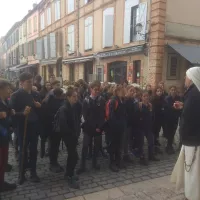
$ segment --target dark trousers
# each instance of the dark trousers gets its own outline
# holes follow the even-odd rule
[[[74,170],[76,166],[78,158],[77,147],[77,137],[69,137],[64,134],[58,133],[53,133],[50,137],[50,149],[49,153],[50,157],[50,164],[54,165],[57,164],[58,155],[61,139],[63,140],[67,149],[68,155],[66,169],[66,175],[71,177],[74,176]]]
[[[163,131],[165,137],[166,135],[165,123],[164,118],[163,120],[161,116],[161,119],[155,119],[153,126],[153,130],[155,143],[158,139],[159,141],[159,135],[162,127]]]
[[[173,142],[175,134],[176,134],[177,126],[178,128],[178,123],[167,123],[166,126],[166,131],[167,141],[168,139],[167,145],[168,147],[172,147]]]
[[[110,164],[111,164],[115,163],[119,165],[121,160],[121,147],[123,135],[122,134],[114,133],[109,133],[110,136],[109,141],[110,141],[109,148],[110,160]]]
[[[25,169],[30,168],[32,174],[36,173],[37,152],[38,136],[39,131],[37,123],[28,123],[27,128],[27,132],[26,137],[24,153],[23,150],[23,143],[24,135],[23,130],[18,132],[18,140],[20,148],[19,161],[19,168],[21,171],[21,166],[22,158],[24,157],[23,174],[25,170]],[[29,149],[29,153],[28,155],[28,151]],[[23,155],[25,156],[22,156]]]
[[[97,157],[101,147],[102,141],[102,135],[95,136],[91,136],[87,134],[84,134],[83,141],[82,153],[81,158],[81,167],[84,168],[86,167],[86,159],[88,152],[88,147],[93,141],[94,139],[94,147],[93,151],[94,150],[92,159],[93,163],[93,166],[96,166],[97,164]]]
[[[135,141],[137,144],[138,149],[139,151],[140,157],[143,157],[144,155],[144,137],[146,137],[148,144],[148,150],[149,156],[153,155],[154,151],[154,136],[151,130],[141,130],[137,129],[139,130],[135,131]]]
[[[4,178],[5,170],[7,164],[8,158],[8,146],[4,146],[6,147],[0,147],[0,188],[1,186],[4,182]]]

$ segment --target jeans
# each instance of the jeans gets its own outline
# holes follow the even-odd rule
[[[67,149],[68,155],[66,169],[66,175],[71,177],[74,176],[74,172],[77,162],[78,158],[77,147],[77,137],[75,136],[68,136],[64,134],[58,133],[53,133],[50,137],[50,149],[49,153],[50,157],[50,164],[55,165],[57,164],[57,161],[59,149],[61,139],[63,140]]]
[[[93,162],[93,166],[96,166],[97,164],[97,157],[101,147],[102,143],[102,135],[96,136],[91,136],[87,134],[84,134],[83,141],[82,153],[81,158],[81,168],[85,168],[86,166],[86,159],[88,152],[88,147],[91,143],[92,140],[92,143],[94,138],[94,150],[92,160]]]
[[[24,135],[23,130],[19,130],[18,135],[18,140],[20,148],[19,161],[19,169],[23,171],[21,172],[24,173],[25,171],[25,169],[30,168],[32,174],[36,173],[37,152],[38,136],[39,131],[38,126],[39,128],[38,123],[28,123],[27,126],[27,130],[25,144],[25,148],[23,152],[23,145]],[[24,162],[23,169],[21,169],[21,165],[22,161],[23,157],[24,159],[23,164]],[[28,148],[29,150],[29,157],[28,154]]]

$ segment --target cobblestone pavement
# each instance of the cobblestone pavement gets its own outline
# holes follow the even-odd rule
[[[104,190],[122,186],[134,183],[153,179],[165,176],[170,175],[174,165],[177,158],[177,154],[170,156],[163,154],[160,162],[153,162],[148,166],[140,166],[137,159],[135,157],[135,164],[127,166],[127,169],[122,170],[118,173],[111,172],[108,168],[109,163],[108,159],[100,158],[101,170],[97,172],[91,169],[91,161],[87,161],[88,167],[88,172],[80,176],[80,190],[70,189],[68,185],[64,179],[64,173],[56,174],[49,172],[49,162],[48,158],[40,159],[39,157],[38,160],[37,169],[38,175],[41,179],[41,183],[34,184],[27,181],[23,185],[18,187],[15,191],[6,193],[2,193],[2,199],[5,200],[62,200],[66,199],[96,192]],[[6,174],[6,180],[11,181],[9,182],[17,181],[18,173],[18,169],[16,161],[14,157],[14,151],[11,146],[9,154],[9,163],[13,165],[13,168],[12,172]],[[65,150],[61,150],[59,156],[59,162],[62,166],[66,166],[65,165],[67,154]],[[162,138],[162,146],[165,146],[165,142]],[[80,156],[81,145],[78,149]],[[125,200],[129,200],[129,198],[125,198]],[[80,165],[78,163],[77,167]]]
[[[135,183],[123,186],[110,189],[90,194],[88,194],[81,196],[68,199],[70,200],[184,200],[184,196],[183,191],[175,191],[175,187],[171,184],[169,180],[170,179],[169,175],[164,177],[158,178],[138,183]]]

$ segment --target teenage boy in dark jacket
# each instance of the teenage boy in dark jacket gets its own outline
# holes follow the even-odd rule
[[[82,173],[85,172],[86,168],[86,158],[88,150],[88,146],[94,138],[94,143],[93,164],[93,168],[99,171],[100,167],[97,163],[97,156],[101,147],[102,139],[102,133],[105,122],[105,100],[100,95],[100,87],[101,85],[99,81],[94,81],[90,86],[91,94],[90,96],[86,97],[84,101],[83,102],[83,116],[84,120],[83,129],[84,134],[82,151],[81,166],[79,170],[78,169],[78,173]]]
[[[10,94],[10,84],[8,81],[4,80],[0,80],[0,192],[2,192],[15,189],[16,187],[16,185],[14,184],[10,184],[4,181],[4,175],[7,163],[8,157],[8,153],[9,135],[8,131],[9,132],[10,120],[11,114],[14,114],[14,111],[9,108],[7,100]]]
[[[165,98],[166,103],[165,110],[165,122],[166,134],[168,142],[167,143],[166,152],[169,154],[174,154],[175,152],[175,151],[173,147],[173,142],[174,138],[178,125],[179,120],[181,113],[181,111],[174,108],[174,103],[177,101],[181,102],[181,98],[177,95],[177,91],[175,86],[171,86],[173,87],[170,87],[169,95]]]
[[[76,92],[73,88],[69,88],[66,93],[67,98],[64,104],[59,110],[57,114],[59,115],[59,129],[61,130],[55,130],[54,134],[52,136],[52,140],[54,137],[54,141],[53,145],[52,150],[58,152],[59,145],[62,138],[66,146],[68,154],[66,170],[65,177],[65,179],[67,179],[69,186],[72,188],[78,189],[79,187],[78,181],[78,177],[75,176],[74,172],[77,162],[78,159],[77,148],[78,132],[80,124],[79,125],[80,121],[76,119],[75,114],[76,116],[76,111],[73,106],[77,101],[78,97]]]
[[[19,183],[21,184],[26,180],[25,177],[25,171],[28,167],[29,168],[31,173],[30,180],[32,182],[39,182],[40,180],[36,172],[37,153],[38,135],[39,131],[40,133],[39,124],[39,114],[41,105],[40,102],[39,94],[36,92],[32,91],[33,79],[32,75],[29,73],[24,72],[19,76],[20,83],[22,87],[14,93],[11,97],[10,104],[11,102],[11,108],[12,108],[16,111],[15,120],[16,120],[18,137],[20,149],[20,156],[19,160],[20,160],[19,164],[20,176]],[[23,144],[24,132],[25,120],[27,117],[27,131],[26,135],[25,148],[23,153]],[[29,147],[29,148],[30,157],[28,161],[27,151],[27,148]],[[24,166],[21,166],[21,163],[24,156]],[[21,156],[24,155],[23,157]]]

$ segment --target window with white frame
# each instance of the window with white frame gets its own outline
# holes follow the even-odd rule
[[[28,33],[31,34],[32,33],[32,29],[31,25],[32,27],[31,19],[29,19],[28,24]]]
[[[59,20],[61,16],[61,11],[60,2],[61,4],[60,0],[56,0],[55,3],[55,21]]]
[[[68,34],[68,43],[69,47],[70,47],[68,52],[69,54],[74,53],[75,49],[75,29],[74,25],[72,25],[68,27],[68,32],[67,30]]]
[[[75,0],[67,0],[67,6],[68,14],[74,11],[75,9]]]
[[[175,80],[179,78],[180,66],[179,68],[180,64],[180,59],[179,55],[172,53],[173,54],[168,54],[167,69],[167,79],[171,80]]]
[[[113,42],[114,26],[114,8],[112,7],[113,8],[108,8],[104,10],[103,15],[103,47],[109,47],[113,46]]]
[[[51,7],[48,7],[47,12],[47,25],[50,25],[51,23]]]
[[[134,41],[145,40],[146,29],[147,25],[147,2],[144,2],[140,3],[139,0],[126,0],[125,3],[124,22],[124,44],[129,43]],[[142,25],[142,29],[140,33],[139,35],[136,31],[136,25],[140,23]]]
[[[93,17],[87,17],[89,18],[85,19],[85,50],[91,50],[93,46]]]
[[[42,31],[45,27],[44,13],[42,13],[40,17],[40,27]]]

